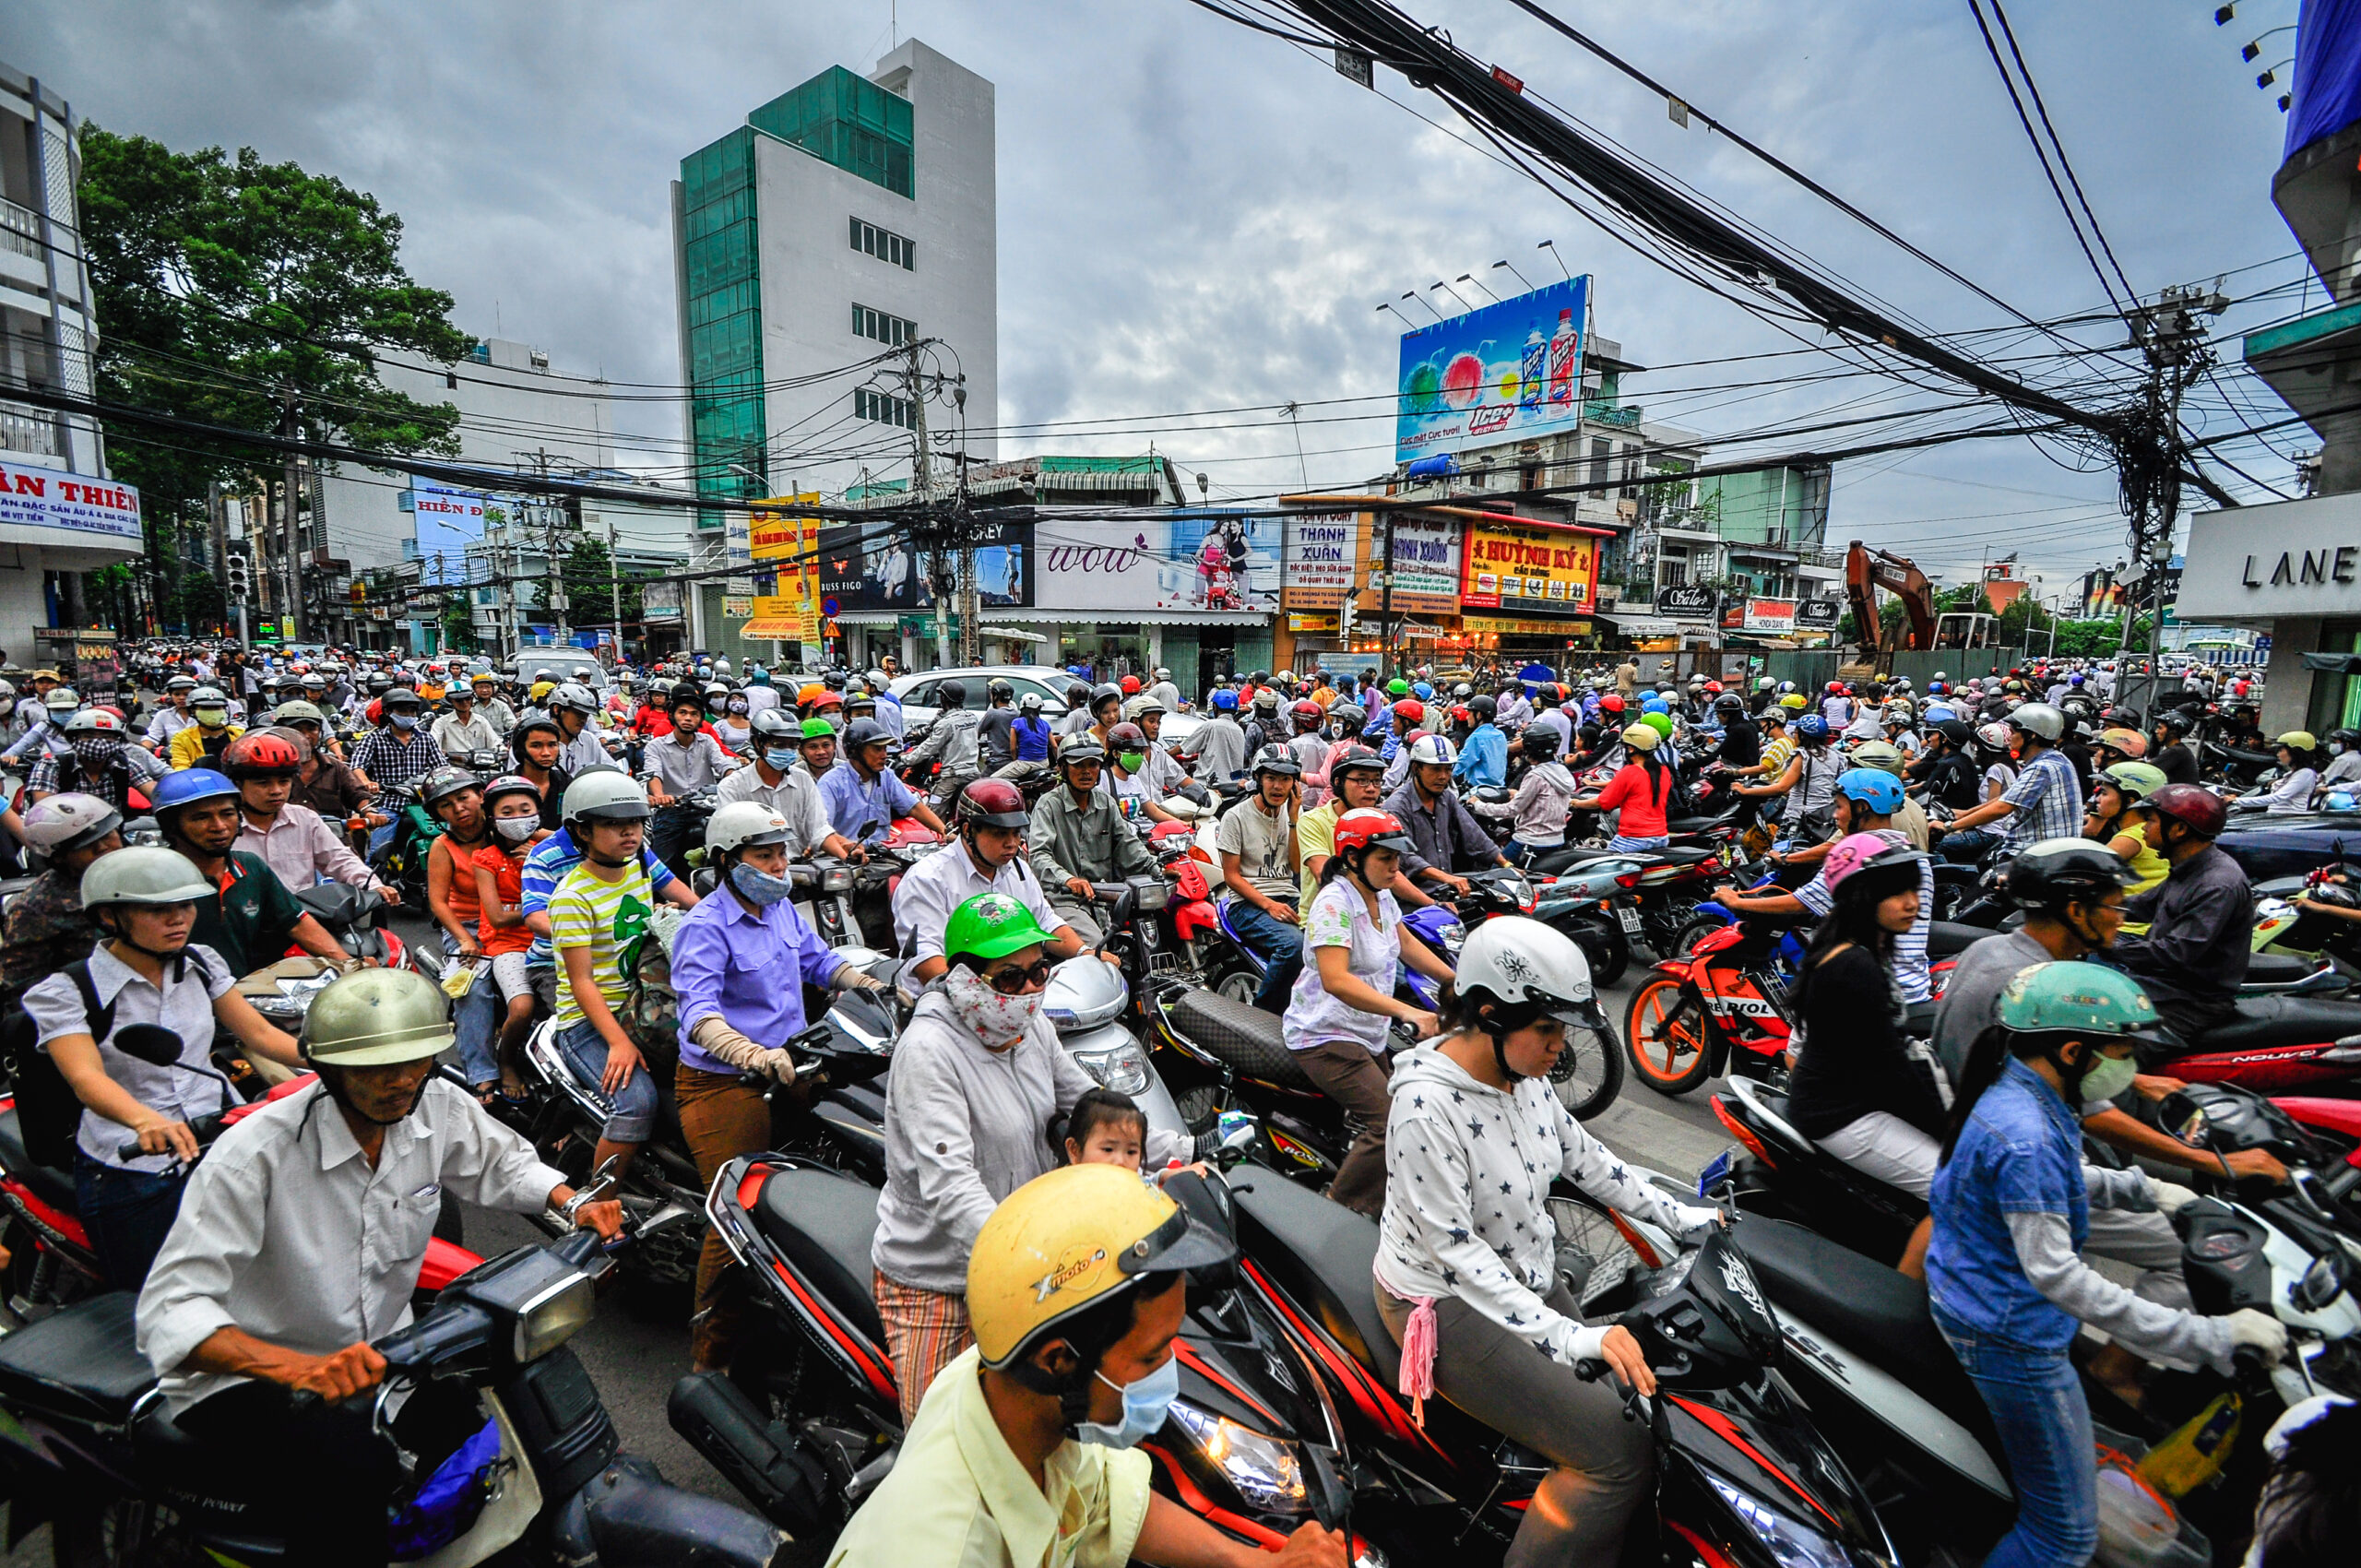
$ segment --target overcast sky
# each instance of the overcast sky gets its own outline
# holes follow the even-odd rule
[[[1793,348],[1796,342],[1627,250],[1469,138],[1445,108],[1382,70],[1372,94],[1288,43],[1250,33],[1182,0],[829,0],[818,5],[245,0],[17,0],[0,18],[0,59],[38,75],[93,120],[183,148],[246,145],[370,190],[403,217],[413,273],[456,295],[462,327],[543,346],[558,367],[652,384],[679,380],[667,190],[681,157],[741,123],[747,110],[835,63],[866,73],[899,28],[995,81],[999,112],[1002,422],[1006,425],[1140,415],[1133,433],[1101,441],[1055,430],[1004,438],[1002,452],[1158,449],[1232,496],[1366,480],[1391,460],[1390,414],[1365,414],[1393,390],[1399,322],[1374,305],[1508,257],[1536,284],[1559,276],[1540,240],[1594,276],[1596,330],[1655,372],[1626,382],[1626,400],[1708,437],[1904,406],[1925,393],[1864,379],[1732,387],[1831,366],[1817,356],[1704,366],[1691,362]],[[1697,0],[1669,7],[1553,3],[1558,11],[1720,121],[1765,145],[2023,312],[2047,319],[2106,304],[2059,212],[1962,0]],[[2248,0],[2227,29],[2198,0],[2017,0],[2016,32],[2115,255],[2140,291],[2229,273],[2235,308],[2225,332],[2296,314],[2306,304],[2291,238],[2267,199],[2284,122],[2254,75],[2291,52],[2284,33],[2243,65],[2238,45],[2295,18],[2296,0]],[[1405,7],[1627,146],[1940,331],[2000,326],[2009,319],[1703,129],[1671,125],[1661,101],[1500,0],[1408,0]],[[2122,547],[2110,472],[2073,473],[2013,439],[1840,467],[1829,537],[1882,542],[1953,578],[2014,549],[2056,588]],[[2235,337],[2192,418],[2227,429],[2225,398],[2277,420],[2287,410],[2237,365]],[[1293,400],[1305,404],[1299,429],[1266,414],[1189,422],[1172,414]],[[2287,459],[2252,444],[2232,449],[2241,468],[2285,489]],[[2311,442],[2301,429],[2272,437],[2283,455]]]

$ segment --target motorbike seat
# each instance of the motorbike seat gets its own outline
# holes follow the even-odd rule
[[[2271,953],[2254,953],[2249,956],[2245,981],[2246,987],[2285,986],[2303,980],[2319,968],[2317,963],[2294,955]]]
[[[1674,835],[1692,834],[1708,831],[1721,825],[1726,819],[1720,816],[1707,815],[1667,818],[1667,827],[1669,834]]]
[[[0,1402],[22,1404],[71,1420],[113,1426],[125,1424],[136,1401],[156,1383],[154,1372],[135,1343],[136,1292],[108,1292],[77,1303],[0,1338]]]
[[[1798,1225],[1756,1215],[1742,1219],[1727,1232],[1774,1304],[1800,1322],[1832,1336],[1849,1352],[1873,1363],[1974,1431],[1988,1431],[1987,1409],[1931,1319],[1925,1284]]]
[[[1931,921],[1929,924],[1927,950],[1929,957],[1955,956],[1975,942],[2002,933],[1996,930],[1942,921]]]
[[[854,1326],[880,1347],[886,1342],[874,1302],[872,1249],[877,1225],[877,1190],[849,1177],[819,1168],[797,1166],[775,1168],[764,1182],[753,1211],[757,1227]]]
[[[1242,1252],[1257,1264],[1349,1354],[1378,1375],[1386,1388],[1396,1386],[1400,1349],[1379,1315],[1373,1295],[1372,1270],[1380,1233],[1375,1222],[1268,1171],[1232,1183]]]
[[[1240,1074],[1284,1087],[1314,1094],[1319,1091],[1286,1046],[1281,1017],[1208,990],[1192,989],[1180,992],[1169,1006],[1171,1021],[1190,1040]]]
[[[13,1107],[0,1112],[0,1170],[23,1182],[41,1202],[67,1215],[78,1215],[75,1180],[71,1172],[34,1161],[25,1145],[18,1112]]]
[[[2361,1002],[2292,994],[2238,995],[2232,1017],[2205,1030],[2194,1044],[2194,1050],[2212,1052],[2292,1044],[2326,1043],[2361,1031]]]

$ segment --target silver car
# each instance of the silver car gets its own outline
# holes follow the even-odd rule
[[[987,707],[987,688],[993,680],[1006,681],[1014,689],[1018,706],[1027,695],[1041,696],[1043,717],[1053,721],[1067,712],[1064,692],[1078,680],[1063,671],[1038,666],[1003,665],[934,670],[901,677],[889,684],[889,693],[902,704],[908,727],[912,730],[935,719],[940,707],[934,694],[942,682],[954,679],[964,684],[964,707],[979,711]],[[1160,739],[1168,747],[1183,743],[1203,722],[1197,716],[1168,712],[1161,726]]]

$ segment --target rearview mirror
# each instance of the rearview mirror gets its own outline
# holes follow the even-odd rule
[[[149,1065],[169,1066],[180,1062],[185,1043],[178,1033],[158,1025],[140,1023],[125,1025],[113,1031],[106,1042],[126,1055]]]

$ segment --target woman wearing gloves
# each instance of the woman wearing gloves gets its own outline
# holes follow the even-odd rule
[[[1554,1462],[1507,1555],[1511,1563],[1614,1563],[1631,1515],[1651,1495],[1649,1425],[1622,1419],[1620,1396],[1609,1380],[1582,1381],[1577,1364],[1603,1360],[1619,1380],[1653,1396],[1655,1383],[1635,1339],[1621,1326],[1589,1327],[1556,1272],[1555,1227],[1545,1202],[1560,1175],[1600,1201],[1686,1239],[1702,1234],[1718,1211],[1679,1204],[1639,1180],[1569,1114],[1547,1080],[1569,1027],[1602,1028],[1586,962],[1572,939],[1536,921],[1513,917],[1489,921],[1468,935],[1443,1011],[1443,1036],[1403,1056],[1394,1071],[1387,1149],[1390,1178],[1374,1269],[1375,1305],[1404,1352],[1400,1382],[1415,1399],[1436,1392],[1481,1422]]]
[[[1996,1025],[1976,1039],[1952,1111],[1951,1138],[1931,1191],[1932,1231],[1926,1273],[1932,1315],[1992,1414],[2019,1499],[2015,1526],[1985,1560],[1986,1568],[2067,1568],[2089,1562],[2098,1539],[2090,1412],[2068,1349],[2081,1325],[2097,1327],[2130,1352],[2229,1372],[2235,1348],[2249,1346],[2273,1360],[2285,1349],[2285,1328],[2252,1309],[2208,1318],[2144,1301],[2090,1269],[2081,1259],[2092,1208],[2176,1208],[2194,1194],[2155,1183],[2136,1169],[2118,1171],[2083,1166],[2078,1107],[2121,1094],[2135,1075],[2134,1037],[2156,1026],[2155,1008],[2132,979],[2098,964],[2053,962],[2024,968],[2000,996]]]
[[[742,801],[718,807],[706,826],[706,850],[723,889],[701,901],[682,924],[672,944],[670,976],[678,999],[680,1053],[675,1084],[677,1116],[704,1184],[730,1159],[770,1146],[770,1111],[761,1091],[742,1081],[751,1073],[790,1083],[795,1072],[783,1043],[805,1030],[804,984],[839,990],[878,988],[820,940],[788,899],[788,821],[770,807]],[[730,1257],[718,1232],[708,1230],[698,1265],[693,1355],[696,1371],[728,1366],[738,1316],[719,1283]]]

